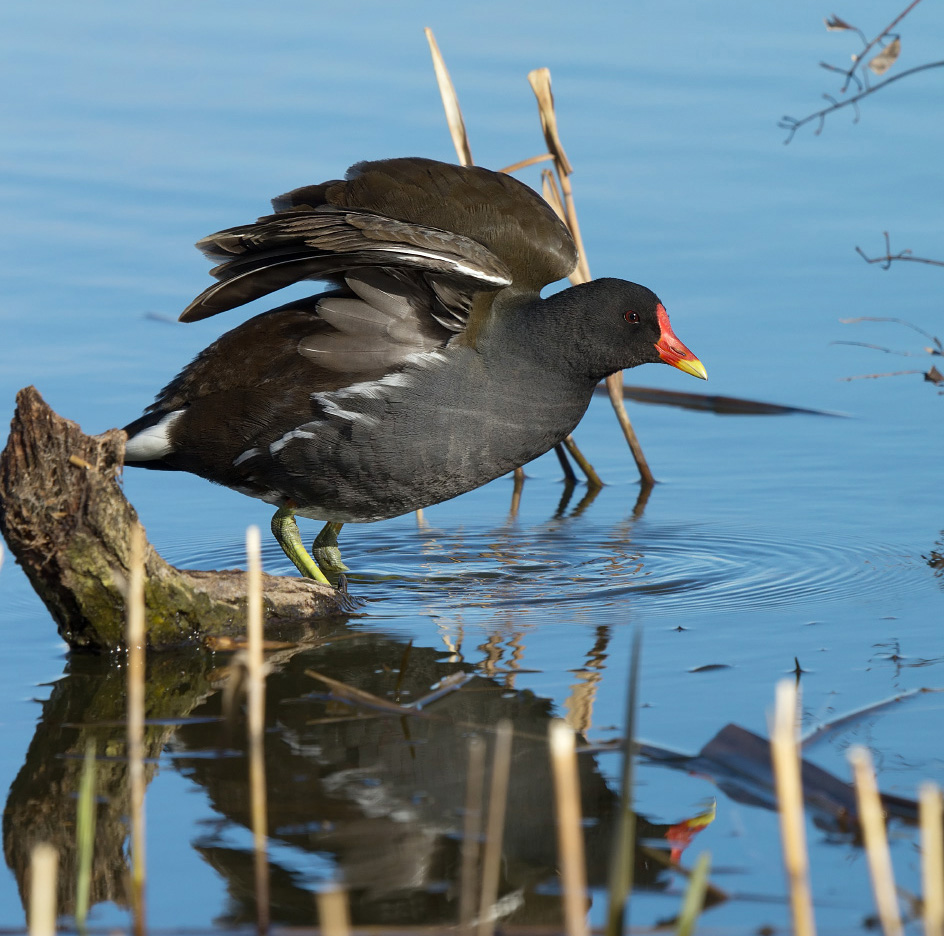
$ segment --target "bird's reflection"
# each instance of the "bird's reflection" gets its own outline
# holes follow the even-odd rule
[[[500,895],[517,923],[558,923],[560,902],[552,887],[557,865],[553,794],[546,741],[551,702],[480,674],[421,714],[396,716],[352,709],[330,696],[305,671],[311,669],[383,698],[409,702],[452,673],[476,670],[442,651],[336,624],[326,634],[272,655],[273,670],[267,681],[266,781],[268,794],[272,920],[288,925],[313,921],[313,890],[333,879],[348,888],[355,923],[451,923],[457,920],[459,871],[469,738],[476,734],[490,741],[495,725],[506,717],[514,724],[513,764],[503,851]],[[124,732],[124,672],[107,660],[74,655],[51,692],[22,769],[10,789],[3,825],[5,857],[24,894],[29,852],[38,841],[51,841],[60,851],[59,894],[61,913],[74,908],[74,801],[86,742],[93,737],[98,751],[98,820],[91,900],[127,905],[125,848],[127,807]],[[158,764],[171,765],[198,785],[221,820],[210,833],[203,823],[190,843],[218,872],[226,889],[219,922],[248,923],[255,919],[252,854],[233,833],[249,826],[248,774],[243,725],[226,726],[220,687],[226,678],[228,654],[154,657],[149,664],[147,753],[151,780]],[[579,758],[589,881],[605,883],[615,799],[592,755]],[[637,869],[637,883],[661,888],[666,877],[648,853]],[[650,842],[666,831],[639,818],[640,836]],[[159,835],[160,816],[150,815],[151,835]]]
[[[314,889],[335,880],[349,889],[353,921],[364,924],[454,923],[458,916],[460,859],[470,736],[490,740],[499,720],[511,720],[515,735],[499,897],[516,923],[560,922],[553,795],[546,738],[553,703],[514,686],[521,667],[528,627],[510,616],[473,655],[462,649],[461,620],[456,640],[446,648],[414,646],[404,639],[368,632],[344,618],[311,627],[302,640],[268,652],[265,752],[269,823],[272,921],[289,925],[312,922]],[[74,800],[87,741],[96,741],[99,799],[91,900],[126,906],[127,764],[125,753],[125,673],[110,660],[76,655],[53,688],[23,766],[10,790],[3,826],[5,855],[24,895],[30,851],[38,841],[53,842],[60,852],[60,912],[70,913],[75,905]],[[252,855],[240,832],[250,823],[245,726],[224,712],[231,653],[152,656],[147,669],[148,775],[152,780],[158,763],[169,764],[197,784],[220,819],[208,833],[202,823],[190,844],[223,878],[219,922],[249,923],[255,920]],[[592,755],[579,758],[589,882],[604,885],[616,802]],[[358,711],[330,696],[306,671],[314,671],[397,704],[407,704],[453,673],[474,673],[472,680],[418,715]],[[604,672],[610,636],[608,627],[596,627],[564,714],[577,732],[589,730],[595,689]],[[490,537],[486,555],[498,564],[518,557],[523,545],[513,516]],[[597,492],[590,489],[575,508],[568,509],[574,485],[567,485],[559,509],[543,528],[555,536],[588,506]],[[637,861],[636,884],[663,887],[669,879],[649,848]],[[615,534],[624,550],[650,491],[643,489],[632,512]],[[638,818],[641,840],[664,839],[666,829]],[[159,834],[160,816],[151,816],[151,835]]]

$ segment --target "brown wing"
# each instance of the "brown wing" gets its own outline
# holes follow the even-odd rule
[[[533,294],[547,284],[569,274],[576,262],[576,250],[566,229],[546,203],[530,189],[509,176],[474,167],[461,167],[418,158],[409,158],[357,164],[346,179],[298,189],[273,201],[276,213],[253,224],[221,231],[198,242],[198,248],[220,264],[211,272],[220,281],[207,289],[180,315],[183,321],[197,321],[304,279],[326,279],[340,284],[346,274],[376,267],[390,273],[400,271],[413,283],[426,283],[431,314],[453,331],[463,327],[476,294],[508,287]]]

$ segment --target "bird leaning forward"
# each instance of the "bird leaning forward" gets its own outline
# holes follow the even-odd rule
[[[273,215],[208,236],[197,245],[215,263],[214,282],[182,312],[182,322],[202,320],[305,279],[326,281],[330,289],[259,314],[218,338],[163,389],[144,415],[127,426],[126,464],[150,468],[188,471],[277,506],[271,529],[300,574],[325,583],[344,568],[336,542],[342,524],[391,518],[466,493],[550,450],[576,428],[600,380],[621,369],[658,361],[705,379],[704,365],[676,338],[663,305],[651,289],[611,277],[564,289],[542,300],[540,290],[571,273],[578,257],[570,233],[540,195],[507,174],[416,158],[357,163],[343,179],[300,188],[273,200]],[[301,540],[294,515],[326,521],[309,554]]]

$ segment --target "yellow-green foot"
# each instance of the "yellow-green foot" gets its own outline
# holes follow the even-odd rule
[[[336,536],[344,524],[341,523],[327,522],[314,541],[311,552],[318,566],[327,574],[337,576],[349,570],[342,559]]]
[[[288,507],[282,507],[275,514],[271,522],[271,527],[273,534],[287,556],[303,576],[327,585],[331,584],[319,565],[303,545],[294,515],[294,510]],[[337,548],[335,530],[335,550]]]

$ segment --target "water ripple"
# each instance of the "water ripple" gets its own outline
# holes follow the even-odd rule
[[[832,535],[810,535],[809,539],[790,538],[761,530],[690,525],[661,526],[625,523],[606,526],[555,521],[533,527],[511,524],[496,529],[444,530],[381,525],[348,530],[343,540],[345,559],[352,568],[352,589],[376,602],[428,604],[431,599],[488,607],[549,605],[597,610],[629,601],[656,615],[726,610],[749,611],[809,602],[865,601],[890,592],[904,593],[928,577],[928,568],[917,552],[898,545],[852,541]],[[242,544],[226,543],[201,553],[191,543],[171,550],[175,564],[215,568],[242,566]],[[266,570],[291,575],[292,568],[273,541],[265,544]]]

